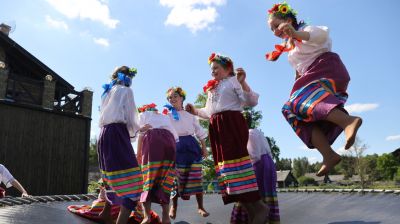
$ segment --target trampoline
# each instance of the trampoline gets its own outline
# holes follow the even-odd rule
[[[281,223],[286,224],[294,223],[299,224],[395,224],[400,223],[400,191],[395,191],[373,190],[368,191],[358,190],[335,190],[308,190],[280,191],[278,195],[281,218]],[[94,195],[72,195],[64,196],[60,195],[58,196],[49,196],[33,197],[32,199],[10,198],[0,199],[0,223],[9,223],[13,224],[32,223],[48,224],[52,223],[85,224],[95,223],[91,221],[68,212],[66,208],[70,205],[89,204],[97,197]],[[210,216],[206,218],[200,217],[197,213],[197,204],[194,197],[189,201],[178,200],[178,204],[177,218],[171,223],[180,224],[227,224],[230,220],[230,216],[233,205],[223,205],[220,195],[216,194],[206,194],[204,197],[204,204],[206,209],[210,212]],[[155,203],[151,208],[161,215],[161,207]]]

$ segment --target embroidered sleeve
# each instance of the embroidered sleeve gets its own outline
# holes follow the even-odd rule
[[[322,44],[326,42],[328,40],[329,36],[329,31],[328,27],[324,26],[308,26],[304,28],[304,31],[309,32],[310,36],[309,40],[306,42],[309,42],[317,44]]]
[[[126,88],[125,105],[124,110],[127,122],[127,126],[129,133],[131,137],[135,136],[136,133],[139,129],[138,119],[137,112],[138,114],[134,99],[133,92],[130,88]]]
[[[195,130],[195,134],[198,139],[201,140],[205,139],[207,137],[207,133],[200,124],[198,119],[194,116],[193,117],[193,123]]]

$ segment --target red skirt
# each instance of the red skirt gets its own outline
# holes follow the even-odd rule
[[[254,170],[247,150],[248,132],[248,128],[244,118],[240,111],[226,111],[214,114],[210,117],[209,134],[213,157],[218,180],[224,204],[235,202],[249,203],[257,201],[261,199],[258,190],[257,182]]]

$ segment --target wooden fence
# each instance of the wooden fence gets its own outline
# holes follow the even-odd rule
[[[16,179],[20,181],[30,194],[37,195],[70,194],[87,193],[88,166],[88,154],[90,134],[90,125],[91,119],[80,115],[62,113],[43,109],[39,107],[24,105],[18,105],[2,101],[0,104],[0,163],[6,166]],[[16,193],[15,189],[7,192]]]

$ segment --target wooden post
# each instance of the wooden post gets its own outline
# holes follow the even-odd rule
[[[6,99],[6,95],[8,79],[9,70],[4,68],[0,67],[0,100],[2,100]]]
[[[52,110],[54,108],[54,104],[55,90],[56,83],[53,79],[51,75],[46,75],[45,79],[44,80],[44,85],[42,99],[42,106],[43,108]]]
[[[93,92],[92,91],[88,89],[84,89],[82,92],[82,106],[81,113],[82,115],[87,117],[91,117],[92,109]]]

